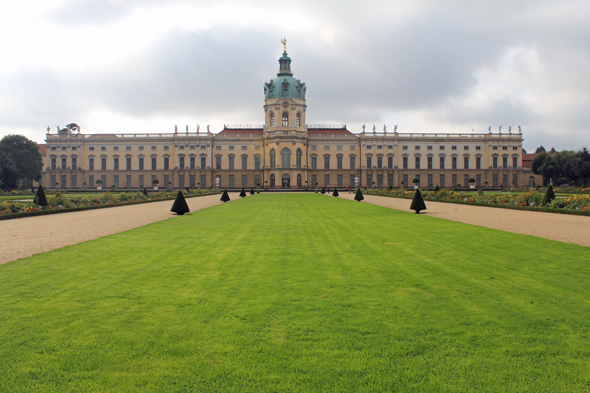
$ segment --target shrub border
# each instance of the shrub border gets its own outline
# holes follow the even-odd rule
[[[487,207],[509,209],[521,210],[526,211],[534,211],[551,213],[564,214],[586,216],[590,216],[590,211],[581,211],[575,210],[557,209],[541,207],[522,206],[502,204],[490,204],[479,202],[457,201],[437,200],[424,198],[425,203],[432,201],[433,202],[450,203],[468,205]],[[413,197],[392,196],[386,195],[377,195],[369,193],[365,195],[368,195],[411,200]]]
[[[161,198],[163,199],[152,200],[134,201],[121,203],[100,205],[85,206],[72,208],[66,208],[51,210],[42,210],[27,212],[12,213],[0,215],[0,221],[5,220],[18,218],[29,217],[53,214],[97,209],[117,207],[124,206],[157,202],[176,199],[174,197]],[[214,193],[199,195],[188,196],[185,198],[192,198],[213,195],[220,194],[220,192],[212,192]]]

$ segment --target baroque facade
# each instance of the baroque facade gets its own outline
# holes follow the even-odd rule
[[[151,134],[81,134],[79,128],[48,135],[42,183],[50,187],[71,188],[95,187],[100,178],[103,187],[127,188],[150,187],[156,178],[163,187],[215,187],[217,177],[222,188],[251,188],[267,186],[271,188],[338,187],[355,186],[355,178],[359,179],[359,186],[396,187],[411,184],[416,177],[421,186],[437,185],[447,187],[466,186],[470,177],[476,180],[476,186],[533,186],[535,180],[530,171],[522,167],[522,134],[519,126],[518,132],[475,134],[401,133],[374,129],[353,135],[344,125],[312,125],[306,123],[306,84],[293,77],[291,61],[285,50],[279,60],[277,76],[264,84],[264,124],[257,126],[226,126],[216,135],[208,131],[182,132]]]

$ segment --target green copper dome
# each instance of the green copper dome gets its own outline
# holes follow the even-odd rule
[[[275,79],[272,79],[264,84],[265,99],[280,98],[296,98],[305,100],[306,84],[293,77],[293,73],[290,66],[291,60],[285,51],[282,56],[279,60],[280,68]]]

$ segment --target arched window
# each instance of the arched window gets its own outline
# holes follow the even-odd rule
[[[302,151],[299,147],[296,152],[296,166],[297,168],[301,168],[302,158]]]
[[[290,159],[291,153],[290,149],[289,149],[285,147],[281,151],[281,167],[284,168],[290,168]]]
[[[301,114],[299,113],[297,113],[296,118],[296,127],[300,127],[301,121]]]
[[[302,187],[302,179],[301,174],[297,174],[297,187],[300,188]]]
[[[273,127],[275,126],[275,117],[273,112],[271,112],[270,115],[270,126]]]
[[[270,168],[275,168],[276,164],[276,152],[274,148],[272,148],[270,152]]]
[[[282,119],[282,123],[283,127],[288,127],[289,123],[288,116],[288,112],[283,112]]]
[[[273,174],[271,174],[270,179],[270,187],[273,188],[275,187],[275,175]]]

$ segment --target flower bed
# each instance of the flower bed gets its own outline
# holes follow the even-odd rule
[[[114,194],[109,192],[104,193],[97,197],[74,196],[70,197],[59,192],[49,197],[48,198],[48,207],[41,209],[32,202],[12,201],[5,201],[0,204],[0,220],[7,219],[31,216],[93,209],[152,202],[173,199],[176,197],[178,191],[160,191],[156,193],[151,193],[147,196],[140,192]],[[218,189],[198,189],[188,191],[182,190],[187,198],[199,196],[210,195],[219,193]]]
[[[583,195],[574,194],[563,198],[556,198],[547,205],[543,205],[543,199],[544,193],[531,190],[516,194],[486,193],[480,190],[479,192],[459,192],[452,190],[442,189],[438,191],[422,191],[423,200],[427,200],[442,202],[458,203],[483,206],[510,208],[524,210],[530,210],[571,214],[586,215],[590,215],[590,195],[583,194]],[[399,189],[390,190],[386,189],[371,189],[362,192],[368,195],[373,195],[404,198],[411,199],[415,190]]]

